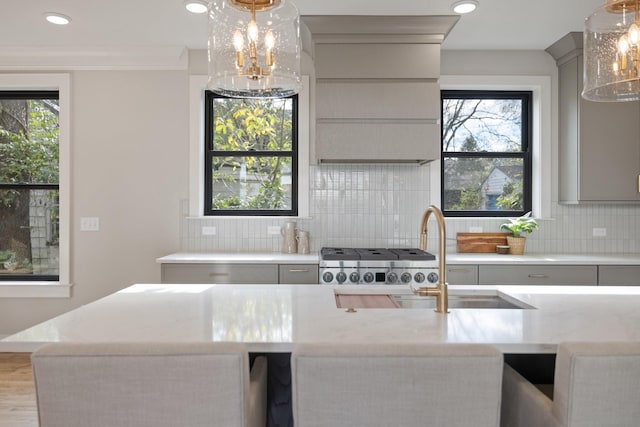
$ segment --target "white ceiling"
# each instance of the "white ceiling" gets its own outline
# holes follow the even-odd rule
[[[186,11],[181,0],[0,0],[0,48],[32,47],[37,48],[55,47],[78,48],[96,47],[129,48],[180,46],[197,49],[206,47],[207,28],[206,15],[194,15]],[[462,16],[443,44],[443,49],[544,49],[570,31],[582,31],[583,20],[605,0],[479,0],[480,6],[474,13]],[[451,14],[452,0],[293,0],[302,15],[434,15]],[[73,22],[65,28],[49,24],[43,20],[43,12],[53,11],[72,16]]]

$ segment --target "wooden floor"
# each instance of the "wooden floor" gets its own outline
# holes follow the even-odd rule
[[[30,353],[0,353],[0,427],[38,427],[36,401],[30,359]]]

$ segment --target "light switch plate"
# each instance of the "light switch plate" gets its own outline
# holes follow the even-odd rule
[[[99,217],[81,217],[80,220],[80,227],[81,231],[87,231],[96,232],[100,230],[100,221]]]
[[[603,227],[595,227],[592,229],[592,233],[593,237],[606,237],[607,235],[607,229]]]
[[[217,228],[214,226],[203,226],[201,230],[202,235],[209,235],[207,236],[216,235],[217,233]]]
[[[268,235],[280,235],[281,233],[281,227],[279,226],[268,226],[268,231],[267,229]]]
[[[472,233],[482,233],[483,231],[483,227],[479,226],[473,226],[469,227],[469,232]]]

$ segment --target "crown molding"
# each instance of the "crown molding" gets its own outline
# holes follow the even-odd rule
[[[188,66],[188,49],[183,46],[122,47],[96,47],[0,47],[0,71],[59,70],[186,70]]]

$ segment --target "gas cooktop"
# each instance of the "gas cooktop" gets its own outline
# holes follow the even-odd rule
[[[423,261],[430,261],[435,260],[435,255],[416,248],[339,248],[325,247],[321,249],[321,256],[323,260],[332,261],[330,260],[345,261],[391,261],[400,260]]]

